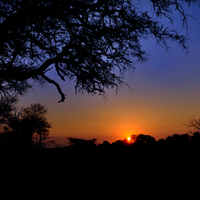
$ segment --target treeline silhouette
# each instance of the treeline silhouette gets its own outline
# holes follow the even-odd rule
[[[126,160],[141,159],[152,162],[152,161],[156,162],[160,159],[175,159],[185,159],[187,160],[192,158],[199,157],[200,145],[199,120],[192,118],[189,122],[188,126],[197,130],[190,134],[174,134],[171,136],[157,140],[153,136],[141,134],[137,135],[132,135],[129,140],[126,139],[118,140],[112,143],[105,141],[101,144],[97,144],[97,139],[93,139],[87,140],[79,138],[68,137],[69,145],[62,147],[49,148],[54,143],[49,134],[49,130],[51,127],[51,123],[49,123],[45,115],[46,115],[48,110],[42,105],[38,104],[34,104],[24,108],[20,108],[16,105],[19,100],[15,97],[8,96],[0,99],[0,153],[10,152],[13,153],[20,151],[25,152],[31,151],[41,158],[48,157],[61,158],[61,160],[67,157],[67,160],[80,161],[86,159],[90,162],[95,159],[96,160],[100,159],[104,162],[106,160],[113,161]]]
[[[200,152],[200,132],[195,132],[192,134],[174,134],[165,138],[165,139],[162,138],[156,141],[156,139],[149,135],[142,134],[136,135],[132,135],[130,140],[125,139],[116,141],[112,143],[105,141],[101,144],[97,144],[97,139],[93,139],[87,140],[79,138],[68,137],[69,145],[62,147],[58,145],[55,147],[51,147],[43,144],[41,135],[35,136],[30,136],[29,132],[25,133],[27,127],[33,126],[32,121],[25,121],[24,123],[22,119],[22,124],[17,125],[24,127],[21,132],[19,130],[18,132],[9,130],[0,134],[0,149],[8,149],[15,150],[20,149],[25,150],[29,149],[36,150],[40,149],[41,151],[50,152],[64,152],[68,154],[72,154],[89,155],[95,154],[122,153],[126,153],[128,154],[135,153],[147,155],[152,153],[156,154],[160,152],[167,154],[174,153],[184,154],[192,151],[194,153]],[[48,141],[52,141],[48,137]],[[38,136],[38,139],[34,138]],[[45,142],[45,137],[43,139]]]
[[[169,136],[164,139],[162,138],[156,141],[157,140],[153,137],[149,135],[140,134],[138,135],[131,135],[131,139],[129,140],[125,139],[121,140],[118,140],[112,143],[110,143],[107,141],[103,141],[103,143],[101,144],[96,144],[97,139],[87,140],[76,138],[69,137],[68,139],[70,143],[71,144],[68,146],[62,147],[65,148],[73,149],[71,148],[78,149],[86,149],[95,148],[104,149],[111,148],[116,149],[114,148],[134,149],[138,149],[136,148],[143,149],[151,149],[158,148],[163,149],[178,148],[176,149],[185,148],[189,148],[191,147],[196,148],[200,147],[200,134],[199,132],[195,132],[192,134],[174,134],[171,136]]]
[[[192,134],[175,134],[164,139],[160,139],[156,141],[154,137],[142,134],[136,135],[132,135],[130,140],[125,139],[116,141],[112,143],[105,141],[101,144],[97,144],[97,139],[84,140],[86,139],[68,137],[69,145],[62,147],[50,148],[34,145],[34,147],[28,148],[24,144],[23,148],[18,148],[15,141],[15,148],[6,146],[1,137],[0,142],[0,149],[1,161],[7,169],[20,166],[20,171],[29,165],[29,172],[37,175],[34,176],[44,179],[44,176],[52,184],[52,178],[56,184],[55,177],[60,177],[63,181],[59,180],[60,183],[64,181],[77,187],[77,183],[87,191],[89,182],[89,188],[95,189],[103,185],[102,191],[106,191],[105,187],[110,188],[110,186],[116,187],[124,184],[139,188],[141,192],[145,192],[149,197],[149,191],[154,192],[155,190],[166,192],[165,187],[170,186],[166,194],[170,196],[174,196],[174,190],[170,190],[173,186],[176,192],[177,185],[184,187],[188,186],[199,171],[198,167],[199,163],[198,159],[200,154],[200,132],[195,132]]]
[[[132,165],[133,162],[138,165],[148,165],[152,164],[155,165],[159,162],[170,163],[186,162],[192,164],[193,162],[197,162],[199,156],[200,150],[200,132],[195,132],[192,134],[176,134],[169,136],[164,139],[163,138],[156,141],[155,138],[149,135],[140,134],[138,135],[132,135],[130,142],[126,139],[120,140],[110,143],[108,141],[104,141],[100,144],[97,143],[97,139],[93,139],[87,140],[79,138],[75,138],[71,137],[67,138],[69,142],[69,145],[63,147],[49,148],[36,148],[34,151],[38,153],[39,157],[48,158],[52,160],[57,160],[57,162],[72,163],[80,163],[78,164],[97,162],[101,164],[121,165],[124,163]]]
[[[83,153],[87,152],[88,154],[99,153],[106,154],[111,153],[119,155],[119,153],[125,153],[129,155],[133,153],[136,154],[141,154],[146,155],[153,154],[155,155],[160,153],[169,154],[181,154],[185,155],[192,152],[193,154],[199,153],[200,147],[200,132],[195,132],[192,134],[174,134],[171,136],[157,140],[153,136],[141,134],[137,135],[132,135],[130,140],[125,139],[116,141],[112,143],[105,141],[101,144],[96,144],[97,139],[87,140],[76,138],[71,138],[73,137],[68,138],[71,145],[59,148],[71,152],[76,152]]]

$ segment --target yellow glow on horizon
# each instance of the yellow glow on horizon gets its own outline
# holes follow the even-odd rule
[[[129,137],[127,137],[127,141],[130,141],[132,139]]]

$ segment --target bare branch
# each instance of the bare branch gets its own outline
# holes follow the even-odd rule
[[[61,96],[61,100],[59,101],[57,101],[59,102],[57,103],[64,102],[65,98],[65,96],[62,91],[58,83],[51,79],[46,76],[47,75],[41,74],[42,77],[48,82],[55,85],[58,91]]]

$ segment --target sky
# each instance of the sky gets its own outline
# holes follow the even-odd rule
[[[149,55],[149,60],[144,63],[138,63],[134,65],[136,68],[132,74],[128,73],[124,74],[124,81],[129,84],[130,88],[124,85],[117,94],[115,89],[106,90],[106,97],[88,95],[87,93],[75,94],[74,85],[73,81],[62,82],[56,76],[54,72],[51,72],[51,77],[55,78],[60,84],[63,91],[66,95],[66,99],[64,103],[57,103],[61,98],[54,85],[49,84],[43,88],[36,88],[20,98],[19,105],[25,107],[35,103],[39,103],[45,106],[49,110],[47,115],[48,121],[52,123],[52,127],[50,130],[50,136],[54,139],[61,145],[67,145],[67,137],[90,139],[96,138],[98,144],[107,141],[111,143],[117,140],[121,140],[133,134],[144,134],[153,136],[157,140],[176,133],[181,134],[189,133],[189,128],[183,124],[193,117],[200,118],[200,41],[199,35],[200,31],[200,21],[189,19],[189,36],[191,40],[188,41],[189,49],[188,55],[175,43],[168,42],[171,48],[170,53],[156,44],[155,40],[150,39],[142,41],[143,47]],[[195,14],[195,17],[200,20],[200,8],[196,5],[187,10],[191,14]],[[185,34],[187,30],[183,30],[180,23],[175,23],[173,27]]]

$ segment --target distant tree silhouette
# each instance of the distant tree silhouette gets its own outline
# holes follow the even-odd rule
[[[19,100],[15,97],[6,96],[0,99],[0,131],[1,143],[9,146],[18,147],[37,147],[41,148],[53,142],[49,136],[49,129],[51,128],[51,124],[47,120],[45,116],[48,110],[43,106],[39,104],[33,104],[26,108],[18,108],[16,105]]]
[[[157,141],[157,142],[161,144],[163,144],[165,140],[162,138]]]
[[[123,140],[116,140],[116,141],[112,143],[112,146],[118,147],[122,147],[127,145],[127,143]]]
[[[190,143],[190,139],[191,139],[190,135],[186,134],[180,134],[182,135],[176,134],[171,135],[173,136],[168,136],[165,140],[165,147],[169,147],[173,148],[172,147],[177,149],[188,148],[188,147]]]
[[[97,139],[88,140],[76,138],[68,137],[66,138],[69,140],[70,144],[75,146],[78,147],[84,147],[82,148],[90,147],[88,148],[93,147],[97,145],[95,143]]]
[[[195,132],[194,131],[193,136],[192,135],[190,141],[192,146],[195,147],[196,147],[200,148],[200,133],[199,132]]]
[[[107,141],[103,141],[103,145],[106,146],[110,146],[111,144]]]
[[[127,0],[68,0],[67,2],[59,0],[22,0],[8,1],[2,0],[0,3],[1,8],[0,15],[0,28],[1,32],[0,43],[0,92],[4,94],[14,91],[20,94],[24,93],[36,83],[42,84],[47,83],[54,84],[61,96],[60,103],[66,98],[59,85],[55,80],[50,78],[48,72],[54,68],[61,80],[71,79],[75,80],[75,89],[77,92],[82,91],[86,91],[91,94],[99,93],[104,94],[106,88],[118,88],[123,82],[122,78],[123,73],[129,69],[134,69],[133,62],[138,61],[145,61],[147,57],[141,45],[141,39],[151,37],[155,38],[156,42],[168,50],[167,40],[176,41],[183,49],[187,49],[186,42],[187,38],[159,22],[159,18],[166,17],[173,25],[174,15],[175,11],[180,14],[180,18],[186,28],[188,24],[187,17],[188,17],[183,8],[184,4],[189,5],[199,0],[189,0],[185,1],[181,0],[149,0],[149,7],[152,7],[155,15],[152,17],[147,10],[143,11],[139,8],[148,3],[137,1],[137,3]],[[116,66],[120,72],[120,76],[115,73]]]
[[[102,144],[98,144],[98,147],[105,150],[108,149],[110,149],[112,145],[107,141],[103,141],[103,143]]]
[[[156,140],[155,142],[155,138],[149,135],[140,134],[136,136],[134,135],[130,136],[133,138],[134,138],[135,141],[134,144],[139,145],[141,145],[146,144],[151,145],[155,144]]]
[[[48,122],[46,117],[45,116],[49,110],[45,108],[45,107],[38,103],[36,104],[30,105],[29,107],[22,109],[21,114],[21,122],[22,130],[26,135],[29,131],[31,135],[35,145],[38,147],[43,148],[47,146],[48,144],[53,142],[49,137],[49,129],[51,128],[51,124]]]

